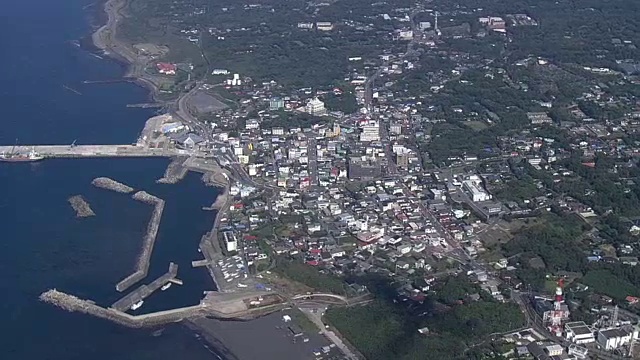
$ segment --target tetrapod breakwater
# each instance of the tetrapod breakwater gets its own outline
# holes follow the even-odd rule
[[[92,185],[96,186],[96,187],[105,189],[121,193],[130,193],[135,190],[131,187],[109,178],[105,177],[99,177],[92,180]]]
[[[69,198],[68,201],[73,209],[76,213],[76,217],[86,217],[95,216],[94,212],[91,208],[89,204],[84,198],[84,197],[80,195],[76,195]]]
[[[147,227],[147,230],[143,240],[142,248],[137,260],[133,273],[125,278],[116,285],[116,290],[120,292],[124,291],[134,284],[141,280],[147,276],[150,264],[150,259],[157,235],[161,219],[165,204],[165,201],[144,191],[140,191],[131,196],[136,200],[149,204],[154,205],[154,209]]]

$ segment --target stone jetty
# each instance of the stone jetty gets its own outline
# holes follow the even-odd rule
[[[170,184],[175,184],[182,180],[186,175],[189,169],[183,165],[186,159],[183,157],[179,157],[172,160],[168,166],[166,170],[163,178],[157,180],[157,183]]]
[[[147,231],[144,237],[141,251],[132,274],[128,276],[116,285],[116,290],[120,292],[124,291],[131,286],[146,277],[148,273],[152,251],[154,246],[165,204],[165,201],[144,191],[140,191],[135,193],[132,197],[136,200],[155,206],[150,220],[147,227]]]
[[[69,198],[68,201],[73,209],[76,213],[76,217],[80,218],[85,217],[95,216],[94,212],[91,208],[88,202],[80,195],[76,195]]]
[[[110,190],[121,193],[130,193],[134,191],[133,188],[112,179],[105,177],[99,177],[92,180],[92,185],[96,186],[96,187],[105,189]]]

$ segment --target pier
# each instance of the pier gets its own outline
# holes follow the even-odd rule
[[[183,285],[183,281],[177,278],[171,278],[173,279],[169,279],[169,282],[179,285]]]
[[[154,292],[161,288],[164,285],[169,282],[177,276],[178,265],[174,263],[170,263],[168,272],[158,278],[151,283],[146,285],[142,285],[127,295],[123,297],[111,305],[111,308],[121,311],[125,311],[131,308],[132,305],[150,296]]]
[[[201,267],[205,266],[212,265],[213,261],[205,259],[201,259],[203,260],[196,260],[192,261],[192,267],[194,268]]]
[[[147,276],[150,263],[151,254],[154,246],[158,231],[161,218],[164,209],[165,201],[143,191],[140,191],[131,196],[136,200],[154,205],[154,209],[148,225],[146,234],[144,238],[141,252],[139,256],[133,273],[121,281],[116,286],[116,290],[120,292],[124,291],[131,286]]]
[[[0,146],[0,154],[14,152],[28,154],[32,149],[46,158],[89,158],[112,157],[157,157],[188,156],[189,154],[186,150],[172,149],[160,149],[134,145],[76,145],[72,146],[66,145],[25,145],[21,146]]]
[[[126,106],[129,108],[161,108],[166,106],[168,104],[162,103],[138,103],[134,104],[127,104]]]

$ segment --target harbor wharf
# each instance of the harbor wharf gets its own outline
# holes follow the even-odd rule
[[[149,284],[139,286],[138,288],[120,299],[111,305],[111,308],[121,311],[125,311],[131,308],[136,303],[146,298],[177,276],[178,265],[174,263],[169,263],[169,269],[166,273],[159,277]]]
[[[158,198],[143,191],[140,191],[135,193],[132,197],[136,200],[154,205],[154,209],[150,220],[147,227],[147,231],[143,240],[142,248],[133,273],[125,278],[116,285],[116,290],[120,292],[124,291],[134,284],[141,280],[147,276],[150,264],[151,255],[155,242],[159,228],[160,223],[165,204],[164,200]]]
[[[188,151],[179,149],[163,149],[134,145],[33,145],[24,145],[20,146],[0,146],[0,154],[19,153],[27,154],[33,149],[39,154],[46,158],[89,158],[112,157],[170,157],[184,155],[189,155]]]

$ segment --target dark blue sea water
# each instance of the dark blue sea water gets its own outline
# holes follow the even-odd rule
[[[190,268],[190,261],[201,258],[197,248],[200,238],[212,225],[215,213],[200,210],[215,200],[218,191],[203,186],[198,175],[191,174],[179,185],[162,185],[154,183],[163,173],[168,161],[161,159],[60,159],[28,164],[0,164],[0,351],[0,359],[38,359],[208,359],[212,356],[189,331],[178,325],[167,327],[160,336],[152,336],[153,330],[130,330],[84,314],[69,313],[38,301],[38,295],[50,288],[55,288],[108,305],[119,297],[114,287],[133,267],[151,211],[151,206],[134,201],[127,196],[92,187],[89,182],[96,176],[108,176],[166,199],[166,205],[151,265],[151,275],[142,282],[148,282],[168,269],[169,260],[179,263],[178,276],[186,282],[184,286],[174,286],[149,298],[141,310],[148,311],[198,303],[203,290],[213,290],[213,284],[204,270]],[[12,2],[5,1],[0,16],[0,105],[0,144],[12,144],[17,137],[21,144],[39,143],[66,144],[77,140],[78,144],[132,143],[152,111],[126,108],[126,104],[146,101],[148,93],[133,84],[88,85],[83,80],[112,79],[122,77],[123,69],[113,61],[97,58],[69,43],[88,34],[91,9],[82,9],[93,0],[24,0]],[[77,220],[66,199],[75,194],[84,195],[98,216]],[[64,85],[77,89],[82,95],[64,89]]]

